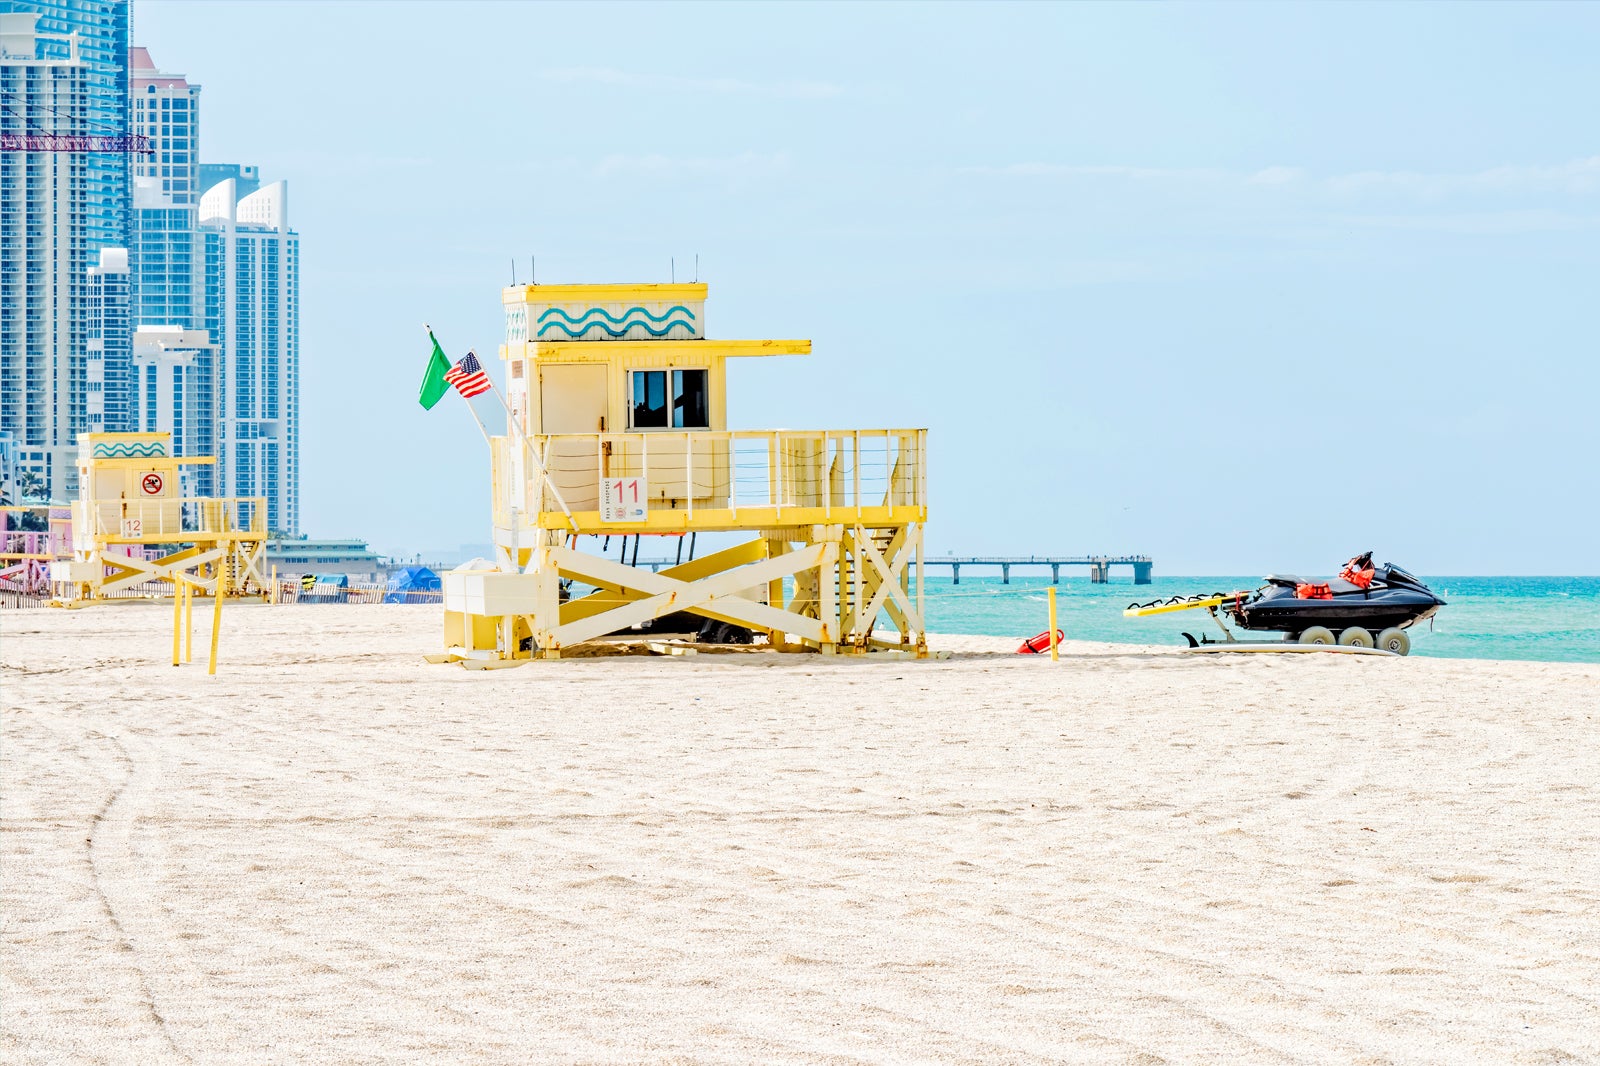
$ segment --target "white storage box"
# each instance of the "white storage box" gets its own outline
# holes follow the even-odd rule
[[[449,571],[442,575],[444,609],[448,611],[477,615],[500,616],[512,614],[532,614],[535,608],[535,597],[539,578],[535,575],[500,572],[470,571]]]

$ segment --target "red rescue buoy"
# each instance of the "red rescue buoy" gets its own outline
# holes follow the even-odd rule
[[[1032,638],[1025,640],[1017,650],[1017,654],[1036,654],[1046,651],[1050,647],[1051,637],[1050,631],[1045,631]],[[1064,633],[1057,628],[1056,633],[1056,641],[1058,645],[1064,640]]]

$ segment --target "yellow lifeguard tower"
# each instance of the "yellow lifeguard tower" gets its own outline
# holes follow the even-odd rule
[[[125,595],[150,582],[167,582],[175,590],[180,579],[213,592],[221,574],[225,596],[259,596],[268,586],[261,569],[267,532],[265,498],[183,497],[179,470],[185,465],[214,463],[212,457],[179,457],[172,454],[170,433],[152,433],[87,433],[79,436],[79,500],[72,504],[72,558],[51,562],[50,575],[55,603],[69,607]]]
[[[509,432],[492,440],[493,525],[501,572],[455,572],[445,575],[446,645],[459,658],[558,658],[564,649],[681,610],[762,633],[778,649],[863,652],[876,645],[926,654],[920,565],[926,514],[926,429],[728,430],[726,368],[729,358],[810,354],[809,340],[710,340],[704,334],[707,285],[518,285],[503,290]],[[582,551],[583,537],[744,532],[745,542],[658,572]],[[596,590],[563,603],[560,585],[569,580]],[[881,614],[897,630],[892,640],[874,633]]]

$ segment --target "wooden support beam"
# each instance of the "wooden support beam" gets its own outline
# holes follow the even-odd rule
[[[697,581],[737,566],[759,561],[767,557],[768,550],[766,542],[758,539],[673,567],[657,571],[660,575],[682,581]],[[596,592],[561,605],[559,620],[562,625],[595,615],[633,601],[644,598],[647,593],[614,585],[586,581],[585,583],[601,585]]]
[[[91,586],[91,596],[96,597],[148,581],[169,581],[176,585],[177,575],[181,575],[222,559],[225,551],[221,546],[202,551],[192,549],[154,560],[137,559],[118,553],[106,551],[99,556],[99,563],[113,568],[118,572]],[[208,589],[214,586],[214,581],[199,581]]]
[[[829,634],[822,623],[739,596],[742,591],[817,565],[827,553],[827,545],[812,545],[802,550],[733,569],[696,581],[685,581],[639,569],[563,547],[548,549],[549,559],[561,576],[645,594],[642,598],[590,617],[558,626],[548,632],[548,643],[540,646],[558,650],[674,611],[685,610],[720,618],[753,628],[779,628],[819,643]]]
[[[896,619],[897,625],[921,630],[922,624],[919,612],[913,606],[903,586],[902,577],[909,558],[906,548],[912,536],[912,527],[899,527],[887,547],[887,557],[881,553],[866,531],[858,528],[857,543],[863,546],[872,577],[872,595],[862,614],[870,629],[870,622],[880,610],[891,604],[897,608],[902,617]]]

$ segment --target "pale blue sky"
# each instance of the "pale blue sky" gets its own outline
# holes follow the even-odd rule
[[[540,281],[666,281],[672,256],[683,280],[698,253],[712,336],[813,338],[812,357],[740,361],[730,374],[730,420],[736,428],[926,426],[932,430],[930,552],[1150,552],[1165,574],[1324,571],[1364,548],[1423,573],[1600,573],[1600,64],[1600,5],[608,5],[137,2],[134,33],[161,67],[202,83],[202,158],[259,164],[266,180],[286,178],[303,252],[304,515],[311,536],[362,535],[382,552],[405,553],[487,539],[487,453],[458,396],[425,413],[415,403],[429,320],[450,354],[494,355],[501,332],[499,289],[537,253]]]

